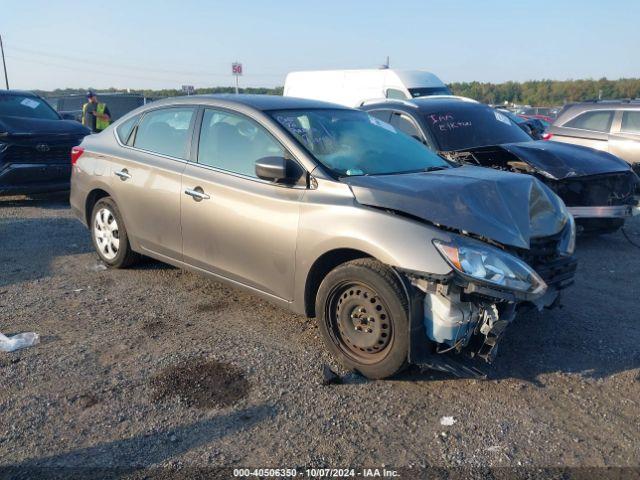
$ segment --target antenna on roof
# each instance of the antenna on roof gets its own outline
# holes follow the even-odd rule
[[[389,69],[390,65],[390,59],[388,55],[386,58],[386,63],[380,66],[380,69]]]

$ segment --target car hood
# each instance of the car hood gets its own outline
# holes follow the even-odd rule
[[[87,128],[77,122],[69,120],[54,120],[4,116],[0,118],[0,135],[5,133],[11,136],[29,136],[52,135],[62,135],[77,136],[90,134],[90,132]]]
[[[630,167],[627,163],[615,156],[605,152],[581,146],[551,141],[533,141],[529,142],[503,144],[499,146],[535,169],[545,176],[556,180],[560,180],[570,177],[585,176],[629,171]]]
[[[404,174],[348,177],[340,179],[349,185],[358,203],[365,205],[401,212],[438,225],[488,238],[505,245],[528,249],[531,238],[549,236],[560,232],[568,220],[561,200],[547,187],[532,176],[499,171],[481,167],[463,166],[439,171]]]

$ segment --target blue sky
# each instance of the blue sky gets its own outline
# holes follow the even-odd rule
[[[433,71],[446,82],[473,80],[499,82],[510,80],[640,77],[640,0],[582,1],[566,0],[491,1],[335,0],[308,1],[276,0],[271,1],[113,0],[102,2],[60,0],[0,0],[0,33],[4,40],[11,88],[50,89],[61,87],[91,87],[170,88],[190,83],[197,87],[231,85],[230,63],[236,60],[243,62],[245,74],[241,86],[282,86],[286,73],[291,70],[378,67],[389,54],[392,67]]]

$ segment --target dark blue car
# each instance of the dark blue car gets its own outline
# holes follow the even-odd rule
[[[0,195],[27,194],[68,190],[71,170],[70,156],[71,148],[79,144],[90,131],[76,121],[64,120],[45,100],[30,92],[6,90],[0,92]]]

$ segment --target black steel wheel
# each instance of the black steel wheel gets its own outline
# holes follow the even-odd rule
[[[385,356],[393,340],[392,318],[379,295],[369,286],[357,282],[355,283],[345,283],[334,288],[330,296],[330,307],[332,333],[336,342],[345,353],[364,363],[375,363]]]
[[[327,347],[342,364],[370,378],[383,378],[393,375],[405,366],[408,349],[408,312],[406,295],[395,273],[388,267],[372,259],[359,259],[341,265],[329,273],[322,283],[317,296],[316,311],[321,316],[320,329]]]

